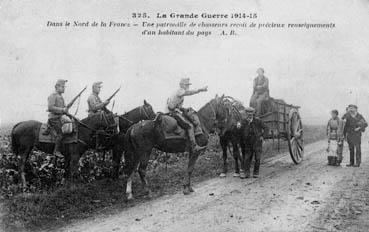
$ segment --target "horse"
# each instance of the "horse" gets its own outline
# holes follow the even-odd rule
[[[119,172],[122,155],[124,151],[124,137],[129,127],[138,122],[142,120],[147,120],[154,119],[156,115],[151,105],[145,100],[142,106],[137,107],[126,113],[118,116],[119,120],[119,134],[114,138],[116,139],[109,141],[111,142],[113,158],[113,178],[117,179],[119,176]]]
[[[219,131],[220,129],[219,138],[220,144],[222,148],[223,167],[220,176],[221,178],[225,177],[228,170],[227,157],[227,151],[230,143],[232,146],[232,152],[229,150],[232,154],[235,162],[234,166],[235,170],[233,176],[238,178],[240,175],[240,166],[242,163],[242,161],[239,150],[241,146],[241,131],[237,127],[237,123],[240,123],[241,119],[241,111],[245,109],[241,102],[229,96],[223,97],[224,104],[227,108],[225,120],[222,122],[218,123]]]
[[[113,163],[116,177],[119,175],[119,169],[120,161],[123,151],[121,143],[125,133],[130,126],[141,120],[154,118],[155,116],[151,105],[144,100],[144,105],[137,107],[130,111],[122,115],[117,116],[119,120],[118,131],[111,133],[106,133],[106,129],[115,129],[116,125],[114,119],[116,115],[111,113],[101,112],[85,119],[81,120],[75,120],[77,124],[78,138],[78,143],[67,144],[63,145],[63,150],[62,152],[65,157],[65,170],[66,177],[76,176],[78,162],[82,154],[87,150],[96,148],[96,137],[104,137],[100,140],[104,145],[104,151],[112,150],[113,156]],[[41,125],[41,122],[32,120],[19,123],[14,126],[11,133],[12,141],[12,149],[14,154],[21,157],[18,167],[21,174],[22,183],[24,188],[26,187],[26,183],[24,171],[25,164],[32,149],[36,149],[51,154],[54,148],[54,143],[42,143],[38,142],[38,138]],[[101,123],[111,124],[109,125],[100,125],[96,124],[96,120],[99,121],[99,116],[101,119],[105,118],[109,118],[109,122],[106,120]]]
[[[147,187],[146,170],[152,149],[155,148],[164,152],[177,153],[189,152],[189,159],[186,173],[183,184],[184,188],[182,192],[186,195],[194,191],[191,185],[191,176],[197,159],[201,152],[192,153],[191,150],[189,141],[184,130],[178,126],[177,122],[172,118],[166,115],[159,115],[153,120],[145,120],[131,126],[128,130],[125,137],[125,147],[123,172],[127,181],[126,190],[127,198],[128,200],[133,199],[132,190],[132,177],[137,168],[143,185],[146,192],[150,193],[150,191]],[[217,129],[217,121],[221,121],[224,120],[224,108],[222,98],[217,96],[216,97],[203,106],[193,117],[199,122],[203,133],[195,134],[197,143],[201,146],[206,146],[208,142],[209,134],[214,133]],[[173,126],[177,131],[180,130],[181,137],[166,139],[163,123],[163,120],[170,120],[176,126]]]
[[[116,125],[114,119],[114,115],[111,113],[106,113],[102,111],[81,120],[76,119],[74,120],[75,124],[76,137],[74,142],[68,143],[64,143],[61,147],[61,151],[65,158],[65,177],[76,178],[78,161],[80,157],[87,149],[95,147],[97,132],[102,131],[108,135],[114,134]],[[55,144],[51,142],[39,142],[39,137],[42,124],[40,121],[33,120],[20,122],[13,127],[11,132],[12,150],[15,155],[20,157],[18,164],[18,167],[23,188],[26,189],[25,166],[29,156],[30,152],[35,149],[51,154],[53,152]]]

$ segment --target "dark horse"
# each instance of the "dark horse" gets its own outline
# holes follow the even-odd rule
[[[127,178],[127,187],[126,191],[128,199],[132,199],[132,176],[137,168],[143,185],[146,191],[150,191],[147,189],[146,170],[151,152],[154,147],[162,151],[173,153],[189,152],[189,160],[186,175],[184,179],[184,194],[188,194],[193,191],[190,180],[197,159],[200,153],[190,153],[190,145],[188,140],[185,136],[181,139],[171,139],[167,140],[164,135],[163,129],[161,125],[161,117],[160,115],[154,120],[149,120],[143,121],[134,125],[127,131],[125,139],[125,149],[124,158],[125,160],[123,172]],[[197,116],[204,133],[197,135],[196,136],[197,143],[201,146],[206,146],[208,142],[209,133],[213,133],[216,129],[218,120],[225,120],[222,117],[224,109],[222,98],[217,96],[209,102],[198,111]]]
[[[78,135],[78,143],[64,144],[62,148],[62,152],[65,157],[65,169],[66,177],[76,177],[78,162],[82,154],[88,149],[92,149],[96,148],[96,136],[103,137],[101,141],[104,145],[104,150],[113,150],[113,159],[116,171],[115,175],[118,175],[120,159],[123,151],[123,144],[120,143],[124,139],[124,135],[128,128],[135,123],[141,120],[154,118],[155,115],[150,104],[144,101],[144,105],[136,108],[124,114],[119,116],[119,128],[116,132],[116,125],[114,119],[116,115],[102,112],[91,116],[80,121],[76,120]],[[25,164],[32,149],[36,149],[51,154],[54,147],[54,143],[42,143],[38,142],[38,138],[41,122],[31,120],[31,121],[20,122],[14,126],[11,134],[12,140],[12,145],[13,153],[20,156],[20,159],[18,167],[22,178],[23,187],[26,187],[26,181],[24,171]]]
[[[114,131],[116,127],[113,114],[108,114],[104,112],[100,112],[84,119],[80,121],[75,119],[76,127],[76,131],[78,131],[77,142],[65,144],[62,145],[61,151],[65,158],[65,169],[66,177],[76,177],[77,171],[77,166],[80,155],[90,148],[94,148],[96,144],[96,136],[98,131],[110,131]],[[51,154],[54,148],[54,143],[47,143],[39,142],[39,134],[42,123],[34,120],[17,123],[13,128],[11,133],[12,143],[12,150],[15,155],[20,157],[18,167],[24,189],[26,186],[25,170],[25,165],[28,159],[30,153],[34,148],[43,152]]]
[[[219,134],[220,144],[222,148],[223,156],[223,169],[219,177],[225,177],[228,170],[227,157],[227,151],[230,143],[233,151],[229,150],[232,154],[235,162],[235,167],[234,165],[235,170],[233,176],[238,178],[240,174],[240,166],[239,166],[242,162],[240,154],[241,142],[241,134],[242,136],[241,129],[237,128],[237,124],[240,123],[242,115],[241,116],[241,111],[245,109],[245,108],[240,101],[236,100],[231,97],[227,96],[223,98],[224,104],[227,108],[225,120],[222,122],[218,123],[220,132]]]
[[[110,146],[112,147],[113,159],[113,164],[114,168],[113,175],[114,178],[118,178],[119,176],[120,163],[124,149],[124,137],[129,127],[138,122],[142,120],[150,120],[154,119],[156,115],[151,105],[145,100],[142,106],[137,107],[130,111],[124,114],[119,116],[119,133],[114,139],[110,140]]]

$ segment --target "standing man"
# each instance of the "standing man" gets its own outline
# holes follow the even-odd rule
[[[260,115],[261,113],[261,106],[263,102],[269,99],[269,82],[268,78],[264,76],[264,69],[260,67],[257,71],[258,76],[254,79],[253,86],[253,94],[250,101],[250,107],[252,107],[257,110],[256,111],[256,115]]]
[[[337,158],[336,166],[340,166],[341,162],[342,162],[343,142],[344,138],[343,135],[344,121],[338,117],[338,113],[339,114],[337,110],[332,110],[331,113],[331,118],[328,122],[327,127],[328,146],[327,150],[328,154],[332,154],[332,156],[336,156]]]
[[[99,96],[99,94],[101,90],[102,84],[104,82],[94,82],[92,86],[92,94],[89,96],[87,101],[88,105],[88,114],[89,116],[100,111],[107,111],[106,106],[111,102],[107,101],[103,102],[102,101]]]
[[[207,92],[207,86],[196,90],[190,90],[189,87],[191,84],[189,78],[184,78],[180,80],[179,88],[167,101],[167,107],[170,113],[177,121],[180,126],[187,131],[187,134],[190,141],[191,145],[192,152],[197,152],[202,150],[207,147],[201,147],[197,145],[194,132],[194,127],[193,122],[189,121],[190,116],[186,115],[188,110],[183,107],[184,97],[193,95],[197,94],[201,92]]]
[[[349,166],[359,167],[361,162],[361,136],[365,129],[368,125],[363,116],[357,112],[358,106],[352,104],[348,106],[348,114],[346,114],[346,123],[344,129],[344,134],[347,139],[348,145],[349,145],[350,155],[350,164],[346,165]],[[355,156],[356,158],[356,164],[355,161]]]
[[[65,104],[64,99],[62,95],[64,93],[65,89],[65,84],[68,80],[58,79],[55,85],[55,92],[51,94],[48,98],[48,109],[49,113],[48,118],[48,123],[54,133],[55,137],[55,146],[53,154],[58,158],[62,158],[63,156],[61,153],[61,143],[63,138],[61,116],[68,113],[68,109]]]
[[[250,168],[253,156],[255,160],[254,166],[253,175],[254,178],[258,178],[259,174],[260,161],[261,157],[262,149],[262,145],[264,140],[264,136],[267,136],[268,130],[263,121],[253,115],[255,115],[255,110],[251,107],[247,107],[245,110],[245,118],[241,120],[241,125],[240,125],[242,133],[241,138],[241,146],[243,159],[242,163],[242,167],[244,171],[240,176],[242,178],[250,178]]]

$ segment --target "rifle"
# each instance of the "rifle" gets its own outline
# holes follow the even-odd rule
[[[120,91],[121,87],[119,87],[109,98],[108,97],[106,101],[109,101]]]
[[[87,85],[83,90],[80,91],[78,95],[73,98],[66,107],[68,109],[71,107],[78,98],[79,96],[80,98],[80,95],[87,89]]]

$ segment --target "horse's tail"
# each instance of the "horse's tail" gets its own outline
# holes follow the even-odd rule
[[[12,151],[14,154],[18,154],[19,150],[19,145],[18,141],[16,137],[15,131],[16,127],[21,123],[17,123],[12,129],[11,134],[11,147]]]

